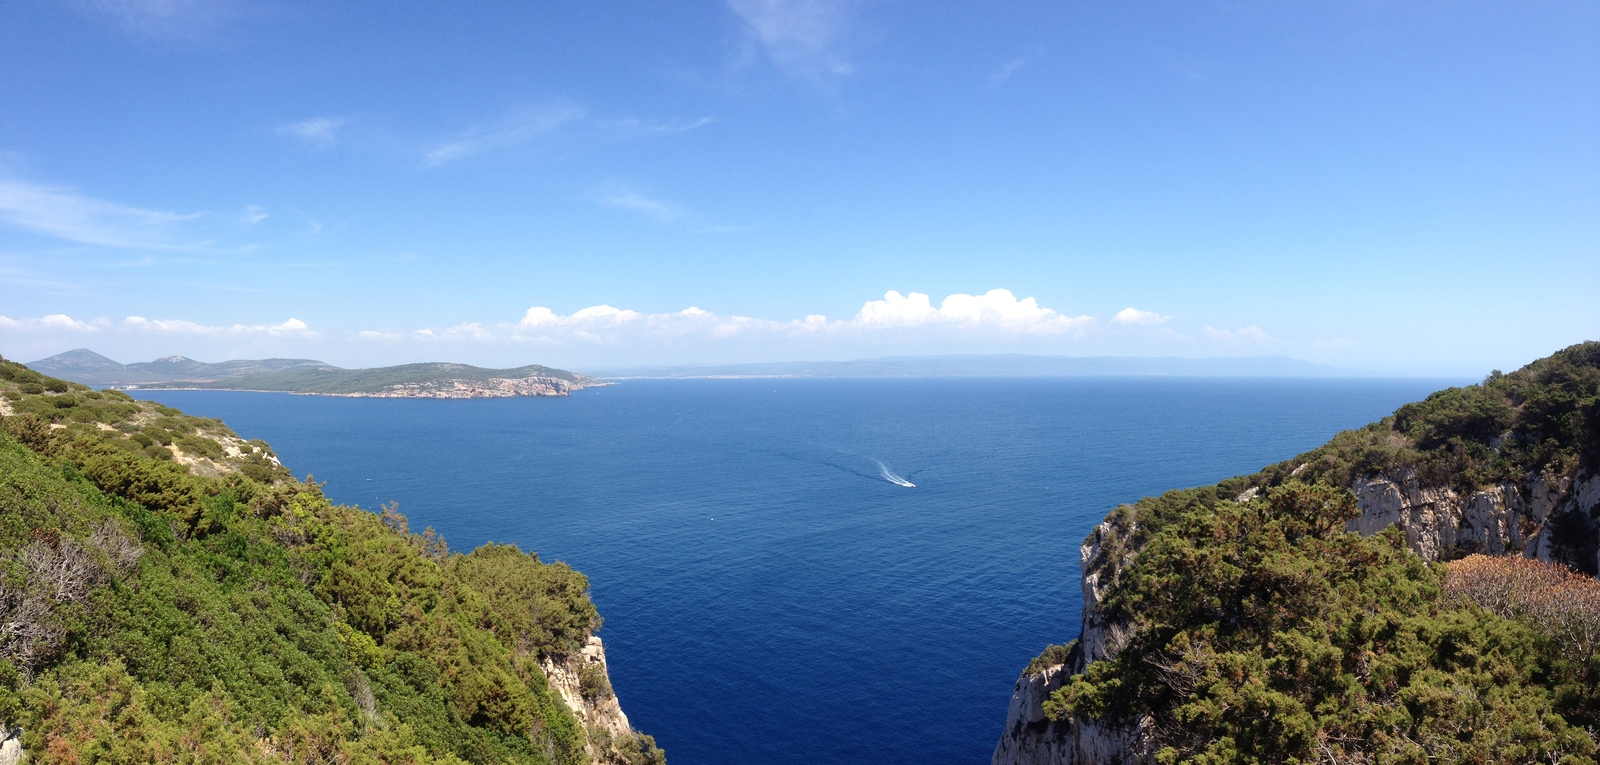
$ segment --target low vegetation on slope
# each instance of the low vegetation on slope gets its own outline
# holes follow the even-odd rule
[[[368,369],[343,369],[329,366],[287,369],[247,375],[223,377],[212,381],[176,381],[145,384],[143,388],[202,388],[286,392],[329,395],[368,395],[388,393],[404,389],[428,390],[452,388],[459,385],[483,385],[506,380],[538,380],[558,390],[576,389],[597,384],[598,380],[578,375],[568,371],[536,365],[507,369],[490,369],[461,364],[429,362]]]
[[[1420,402],[1404,405],[1392,416],[1360,429],[1341,433],[1321,448],[1270,468],[1254,479],[1256,485],[1282,483],[1299,469],[1298,479],[1348,487],[1355,478],[1380,473],[1414,473],[1424,485],[1451,487],[1464,494],[1494,485],[1523,483],[1529,476],[1547,476],[1552,484],[1577,477],[1581,467],[1600,471],[1600,341],[1575,345],[1509,374],[1492,373],[1482,384],[1438,391]],[[1596,574],[1595,520],[1569,513],[1552,519],[1555,558],[1591,575]],[[1464,549],[1455,551],[1458,556],[1477,551]]]
[[[1072,677],[1045,708],[1053,715],[1136,720],[1149,715],[1162,762],[1594,762],[1600,659],[1592,649],[1571,651],[1540,627],[1444,595],[1445,567],[1429,565],[1405,548],[1404,538],[1394,529],[1366,539],[1343,529],[1356,510],[1348,491],[1295,481],[1245,503],[1230,502],[1211,487],[1172,494],[1141,505],[1165,505],[1171,517],[1122,571],[1103,606],[1109,617],[1135,626],[1132,638],[1113,659],[1090,664],[1085,674]]]
[[[540,664],[574,655],[599,622],[581,574],[507,546],[489,545],[467,554],[452,553],[431,530],[413,534],[392,507],[379,514],[329,503],[315,484],[294,481],[265,444],[241,440],[220,422],[41,376],[13,362],[0,361],[0,578],[0,722],[18,728],[31,762],[583,763],[596,756],[612,762],[664,762],[659,749],[645,736],[598,745],[551,687]]]
[[[1478,556],[1430,564],[1408,549],[1405,535],[1393,527],[1367,538],[1345,530],[1358,511],[1350,483],[1367,475],[1408,473],[1464,493],[1539,476],[1571,486],[1600,467],[1600,343],[1584,343],[1479,385],[1441,391],[1369,427],[1340,434],[1326,446],[1257,474],[1147,499],[1117,509],[1090,540],[1099,547],[1086,574],[1100,577],[1099,618],[1115,626],[1111,657],[1090,663],[1052,694],[1044,710],[1054,721],[1097,720],[1142,732],[1143,746],[1161,762],[1242,763],[1287,762],[1597,762],[1600,733],[1600,584],[1561,565]],[[1593,573],[1596,520],[1576,510],[1554,518],[1556,558]],[[1071,661],[1074,646],[1052,647],[1030,669]]]

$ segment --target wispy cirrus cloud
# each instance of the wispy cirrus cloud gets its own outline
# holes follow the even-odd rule
[[[987,81],[988,86],[993,87],[1003,83],[1009,79],[1020,70],[1025,67],[1028,62],[1026,58],[1016,58],[1004,63],[991,73]]]
[[[136,39],[157,42],[176,42],[207,44],[219,42],[236,22],[252,13],[252,5],[244,0],[77,0],[73,4],[92,15],[112,22],[120,31]]]
[[[537,137],[551,132],[562,126],[584,118],[587,114],[587,109],[569,104],[559,104],[533,108],[519,109],[503,119],[491,124],[472,127],[452,138],[432,146],[423,152],[424,166],[435,167],[488,151],[508,148],[523,144]]]
[[[618,140],[627,140],[666,136],[684,133],[712,124],[715,120],[709,116],[692,119],[644,119],[631,117],[603,120],[598,123],[599,130]]]
[[[787,77],[824,88],[854,71],[843,52],[843,45],[852,15],[850,5],[844,0],[727,0],[727,5],[744,27],[746,52],[758,51]]]
[[[68,187],[47,185],[14,179],[0,178],[0,223],[28,231],[78,243],[122,248],[157,249],[180,249],[196,246],[197,242],[184,237],[186,227],[200,219],[201,213],[181,213],[142,208],[90,197]]]
[[[419,161],[424,168],[437,168],[481,156],[537,145],[592,146],[663,138],[691,132],[716,122],[714,117],[653,117],[593,115],[588,107],[568,100],[518,106],[498,116],[485,119],[457,130],[428,136],[388,130],[379,121],[332,115],[320,115],[278,124],[269,128],[279,136],[320,149],[337,148],[402,156],[407,163]]]
[[[1003,62],[991,72],[986,82],[987,87],[994,87],[1003,84],[1044,54],[1043,48],[1039,48],[1026,55],[1017,57]]]
[[[690,211],[680,205],[640,194],[629,192],[604,197],[600,200],[602,205],[635,213],[665,223],[669,223],[690,216]]]
[[[295,138],[311,144],[324,147],[333,145],[337,141],[340,130],[348,123],[349,119],[341,117],[319,116],[281,125],[277,130],[278,134]]]

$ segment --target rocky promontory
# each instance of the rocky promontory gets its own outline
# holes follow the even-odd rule
[[[1573,650],[1565,633],[1600,630],[1600,588],[1591,587],[1534,617],[1504,604],[1540,594],[1511,592],[1486,603],[1444,587],[1450,562],[1467,556],[1512,556],[1591,578],[1600,570],[1600,343],[1583,343],[1508,375],[1492,374],[1483,384],[1435,394],[1359,431],[1346,431],[1318,450],[1219,485],[1170,493],[1119,507],[1090,533],[1079,548],[1084,610],[1078,640],[1051,648],[1033,661],[1016,682],[993,765],[1068,765],[1073,763],[1154,763],[1206,754],[1210,761],[1364,762],[1426,753],[1432,760],[1471,761],[1476,751],[1491,756],[1591,762],[1599,664],[1590,641]],[[1439,638],[1461,628],[1512,632],[1469,650],[1466,637]],[[1403,659],[1396,634],[1446,642]],[[1494,704],[1512,704],[1541,721],[1517,729]],[[1374,627],[1374,634],[1341,632],[1354,620],[1407,627]],[[1472,688],[1492,658],[1502,674],[1487,686]],[[1414,661],[1379,682],[1379,664]],[[1524,639],[1536,649],[1508,648],[1492,641]],[[1476,650],[1475,670],[1451,652]],[[1209,577],[1221,583],[1212,590],[1186,588]],[[1323,657],[1297,670],[1294,655]]]

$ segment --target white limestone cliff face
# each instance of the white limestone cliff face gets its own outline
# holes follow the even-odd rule
[[[1071,765],[1085,763],[1118,763],[1140,765],[1153,762],[1154,747],[1150,720],[1128,721],[1100,720],[1076,716],[1059,721],[1048,718],[1043,704],[1071,675],[1083,672],[1090,662],[1113,658],[1127,643],[1132,634],[1128,624],[1108,619],[1099,606],[1119,570],[1130,563],[1138,550],[1128,543],[1138,524],[1124,521],[1123,516],[1113,515],[1098,526],[1080,548],[1084,602],[1081,635],[1064,662],[1030,669],[1017,680],[1009,707],[1006,726],[992,756],[992,765]]]
[[[606,679],[609,688],[609,675],[602,639],[591,634],[577,655],[565,657],[559,661],[548,658],[541,660],[541,666],[547,677],[550,687],[590,732],[604,731],[611,741],[620,741],[635,734],[614,693],[609,691],[597,698],[586,698],[582,691],[582,674],[585,666],[597,666]],[[599,762],[608,760],[608,752],[596,751],[595,737],[591,735],[586,747],[591,760]]]
[[[1051,720],[1043,711],[1043,702],[1072,674],[1065,665],[1058,664],[1025,674],[1018,681],[1009,707],[1007,727],[991,759],[995,765],[1026,764],[1033,765],[1072,765],[1080,763],[1113,763],[1129,765],[1153,763],[1154,748],[1148,718],[1128,725],[1088,718],[1076,717],[1063,721]]]
[[[1556,556],[1558,540],[1552,540],[1550,518],[1559,513],[1576,513],[1591,520],[1600,501],[1600,473],[1581,469],[1572,477],[1529,476],[1521,485],[1506,483],[1463,496],[1453,489],[1422,486],[1414,474],[1403,472],[1393,475],[1378,474],[1359,479],[1350,486],[1362,514],[1348,524],[1349,529],[1368,536],[1395,524],[1405,533],[1409,547],[1425,560],[1438,560],[1442,554],[1463,551],[1497,555],[1518,554],[1548,562]]]

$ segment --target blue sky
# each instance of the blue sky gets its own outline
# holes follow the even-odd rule
[[[671,3],[298,3],[246,0],[83,0],[8,4],[0,14],[0,354],[24,361],[81,346],[130,362],[175,353],[206,359],[298,355],[350,366],[428,360],[591,367],[647,363],[854,358],[889,354],[1005,351],[1081,355],[1284,355],[1387,374],[1471,374],[1519,365],[1600,331],[1600,7],[1592,2],[937,3],[752,0]]]

